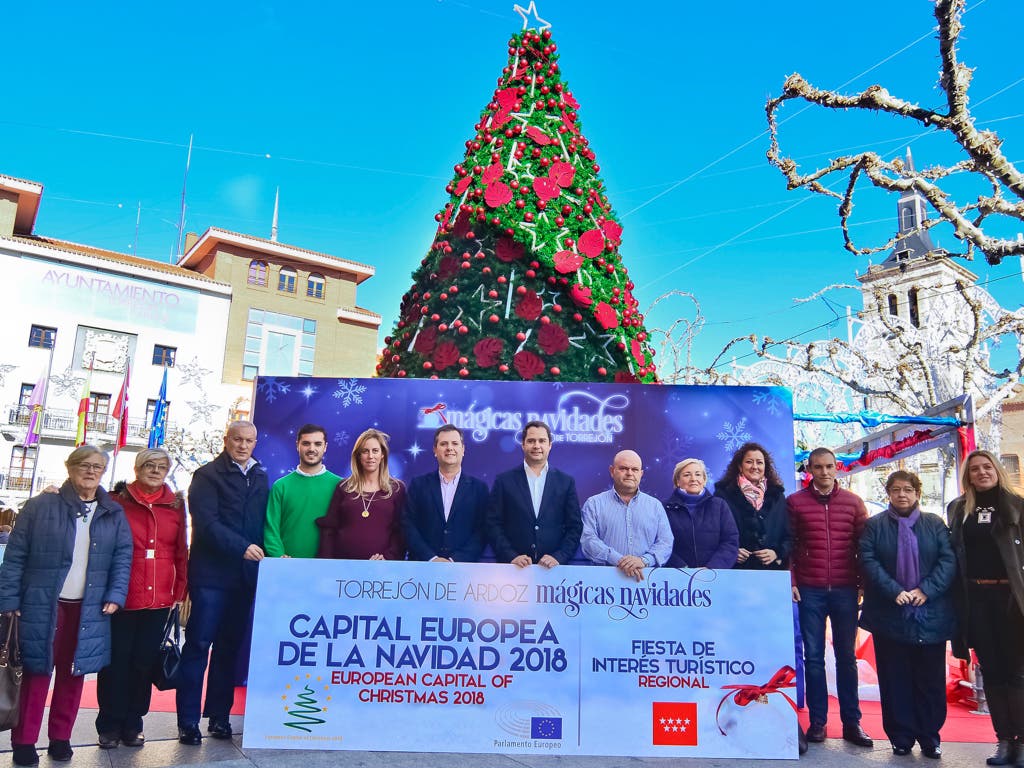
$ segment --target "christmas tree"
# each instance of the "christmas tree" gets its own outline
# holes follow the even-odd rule
[[[509,60],[466,148],[466,155],[446,189],[451,198],[436,217],[439,224],[432,247],[413,275],[414,283],[402,300],[399,317],[376,369],[381,376],[395,377],[530,380],[657,381],[656,366],[631,281],[619,253],[623,229],[615,217],[598,174],[600,168],[576,117],[579,105],[561,77],[556,46],[548,29],[526,29],[509,40]]]

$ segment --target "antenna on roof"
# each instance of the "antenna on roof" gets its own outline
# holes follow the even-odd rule
[[[275,194],[275,199],[272,223],[270,240],[275,242],[277,241],[278,235],[278,224],[279,202],[279,187],[277,187]]]
[[[190,134],[186,163],[183,182],[178,229],[177,254],[177,260],[180,261],[183,255],[183,243],[185,232],[186,202],[187,181],[189,170],[193,144],[194,134]]]

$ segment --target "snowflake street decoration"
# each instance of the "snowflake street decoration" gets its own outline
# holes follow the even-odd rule
[[[74,394],[79,393],[86,378],[77,375],[72,371],[72,367],[68,365],[62,374],[51,375],[48,380],[53,384],[57,395]]]
[[[202,388],[204,378],[213,372],[212,369],[207,369],[201,366],[197,357],[194,356],[190,362],[176,367],[181,376],[183,384],[191,383],[198,388]]]
[[[189,422],[189,426],[198,421],[202,421],[210,425],[212,415],[219,407],[217,404],[208,402],[204,394],[201,400],[194,402],[186,401],[192,412]]]
[[[751,434],[746,431],[747,418],[743,416],[735,425],[727,421],[723,423],[723,428],[716,436],[723,444],[723,449],[727,452],[733,452],[746,442],[752,439]]]
[[[339,379],[337,388],[332,397],[341,400],[342,407],[347,408],[353,405],[359,405],[363,403],[362,395],[366,390],[366,386],[359,383],[357,379]]]
[[[0,385],[5,385],[6,376],[17,368],[17,366],[13,365],[0,364]]]
[[[273,403],[277,398],[289,393],[291,385],[286,382],[280,381],[275,377],[259,377],[257,385],[257,392],[263,394],[268,403]]]

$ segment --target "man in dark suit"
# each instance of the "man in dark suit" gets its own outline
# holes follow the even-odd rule
[[[478,562],[485,544],[485,522],[488,499],[488,488],[484,482],[461,472],[465,449],[461,430],[449,423],[435,430],[433,449],[439,470],[415,477],[408,485],[406,503],[402,519],[410,560],[437,562]]]
[[[491,493],[487,523],[490,540],[497,560],[525,567],[535,563],[550,568],[569,561],[576,554],[582,531],[582,518],[574,478],[548,465],[548,457],[552,445],[550,428],[542,421],[531,421],[526,424],[522,434],[523,466],[497,475]]]
[[[208,734],[217,739],[230,739],[233,734],[229,716],[233,703],[235,662],[244,641],[254,597],[258,564],[264,558],[263,539],[269,490],[268,475],[252,454],[257,441],[257,428],[249,421],[233,421],[228,428],[222,453],[194,473],[188,495],[192,524],[192,539],[188,567],[191,608],[179,669],[180,679],[176,693],[179,743],[198,746],[203,741],[199,727],[201,712],[209,717]],[[201,711],[201,695],[209,656],[209,669],[205,705]]]

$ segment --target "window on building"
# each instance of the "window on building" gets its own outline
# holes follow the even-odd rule
[[[898,314],[898,300],[895,294],[889,294],[887,299],[888,305],[888,311],[890,315],[897,316]]]
[[[1022,480],[1020,464],[1020,457],[1015,454],[1001,454],[1000,459],[1009,477],[1010,484],[1019,488],[1022,486]]]
[[[912,207],[908,205],[902,209],[902,220],[901,231],[907,231],[912,229],[915,227],[914,218],[914,212]]]
[[[917,288],[911,288],[908,293],[909,317],[911,324],[915,327],[920,327],[919,304],[918,298],[919,296],[919,292]]]
[[[34,446],[30,447],[15,445],[12,449],[11,458],[9,466],[7,488],[13,490],[31,491],[31,480],[38,453],[38,447]]]
[[[250,261],[247,279],[247,283],[251,285],[263,287],[267,286],[267,262],[259,260]]]
[[[111,399],[110,394],[100,393],[91,393],[90,396],[89,408],[86,419],[88,429],[100,432],[106,432],[108,425],[108,419],[110,411]]]
[[[148,399],[147,401],[145,417],[145,428],[148,429],[152,424],[157,402],[155,399]],[[169,423],[170,402],[168,400],[165,406],[165,424]]]
[[[278,376],[313,376],[316,339],[316,320],[309,319],[256,309],[250,309],[244,346],[242,379],[253,380],[257,375]]]
[[[176,348],[162,345],[154,345],[152,364],[159,366],[174,367],[176,354]]]
[[[284,267],[280,269],[278,284],[278,290],[281,292],[295,293],[296,289],[296,282],[297,274],[294,269],[288,267]]]
[[[30,410],[29,403],[33,394],[35,385],[31,383],[22,383],[20,387],[19,398],[15,413],[12,414],[12,423],[24,426],[28,424],[30,419]]]
[[[316,273],[311,273],[307,280],[307,286],[306,295],[313,298],[320,299],[324,298],[325,286],[325,279],[323,275]]]
[[[56,330],[55,328],[36,325],[32,325],[30,331],[30,336],[28,346],[37,348],[52,349],[54,345]]]

